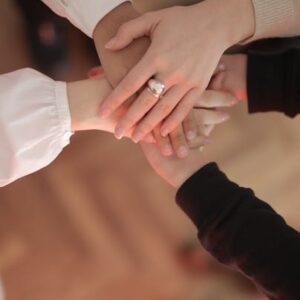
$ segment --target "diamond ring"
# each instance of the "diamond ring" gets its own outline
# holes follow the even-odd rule
[[[148,85],[147,90],[151,95],[159,99],[160,98],[161,98],[165,90],[165,85],[161,82],[155,79],[150,79],[147,84]]]

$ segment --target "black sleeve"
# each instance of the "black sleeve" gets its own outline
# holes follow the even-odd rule
[[[287,225],[283,218],[276,213],[269,205],[255,197],[254,193],[250,189],[242,188],[230,181],[218,168],[216,164],[212,163],[204,167],[189,179],[180,189],[177,194],[177,203],[195,224],[198,230],[198,235],[204,247],[220,262],[241,272],[252,280],[271,300],[293,300],[300,299],[300,234],[292,228]]]
[[[292,49],[280,54],[248,54],[248,69],[247,80],[249,113],[273,111],[283,112],[290,117],[295,117],[300,111],[300,49]]]

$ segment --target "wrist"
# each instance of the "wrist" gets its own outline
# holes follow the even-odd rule
[[[188,169],[184,167],[181,168],[181,171],[177,172],[176,176],[173,177],[172,184],[175,188],[179,188],[186,182],[196,173],[202,169],[204,167],[210,163],[210,162],[208,159],[207,162],[204,161],[203,160],[199,166],[199,158],[192,164],[188,164],[186,165],[191,165],[192,167]]]
[[[67,83],[67,92],[70,112],[71,118],[71,128],[73,132],[85,130],[93,130],[91,129],[105,130],[111,120],[109,119],[101,119],[98,115],[98,108],[104,98],[111,90],[109,84],[105,80],[99,79],[101,80],[86,80],[69,83]]]
[[[210,13],[215,15],[220,25],[220,38],[225,39],[226,47],[228,48],[249,38],[255,34],[255,13],[253,4],[252,0],[227,0],[225,5],[219,0],[211,0],[203,2],[210,7]],[[201,5],[202,3],[197,4]]]
[[[227,15],[228,21],[231,25],[228,31],[231,31],[230,37],[230,42],[232,45],[243,42],[245,40],[251,37],[255,34],[255,13],[253,4],[252,0],[228,0],[228,11]]]

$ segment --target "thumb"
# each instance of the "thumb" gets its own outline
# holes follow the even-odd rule
[[[137,18],[125,23],[120,26],[116,34],[105,46],[106,49],[113,50],[120,50],[131,44],[134,40],[140,38],[144,36],[150,36],[151,32],[151,28],[155,26],[156,21],[153,16],[154,14],[149,13],[141,16]]]

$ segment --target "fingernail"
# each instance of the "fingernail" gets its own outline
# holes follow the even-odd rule
[[[199,152],[203,152],[205,148],[203,147],[205,146],[201,146],[200,148],[199,146]]]
[[[185,158],[188,154],[189,151],[187,147],[183,146],[181,146],[178,150],[178,156],[181,158]]]
[[[173,154],[173,150],[171,146],[172,145],[166,145],[163,150],[163,154],[166,156],[171,156]]]
[[[117,127],[115,130],[115,137],[118,139],[122,139],[125,133],[125,130],[121,127]]]
[[[197,133],[194,131],[189,131],[187,134],[187,139],[190,141],[194,140],[197,136]]]
[[[136,143],[137,143],[142,140],[143,136],[140,132],[137,132],[136,134],[135,132],[132,138],[132,140]]]
[[[108,42],[107,43],[105,46],[106,49],[110,49],[114,48],[115,44],[116,46],[117,40],[116,38],[113,38]]]

